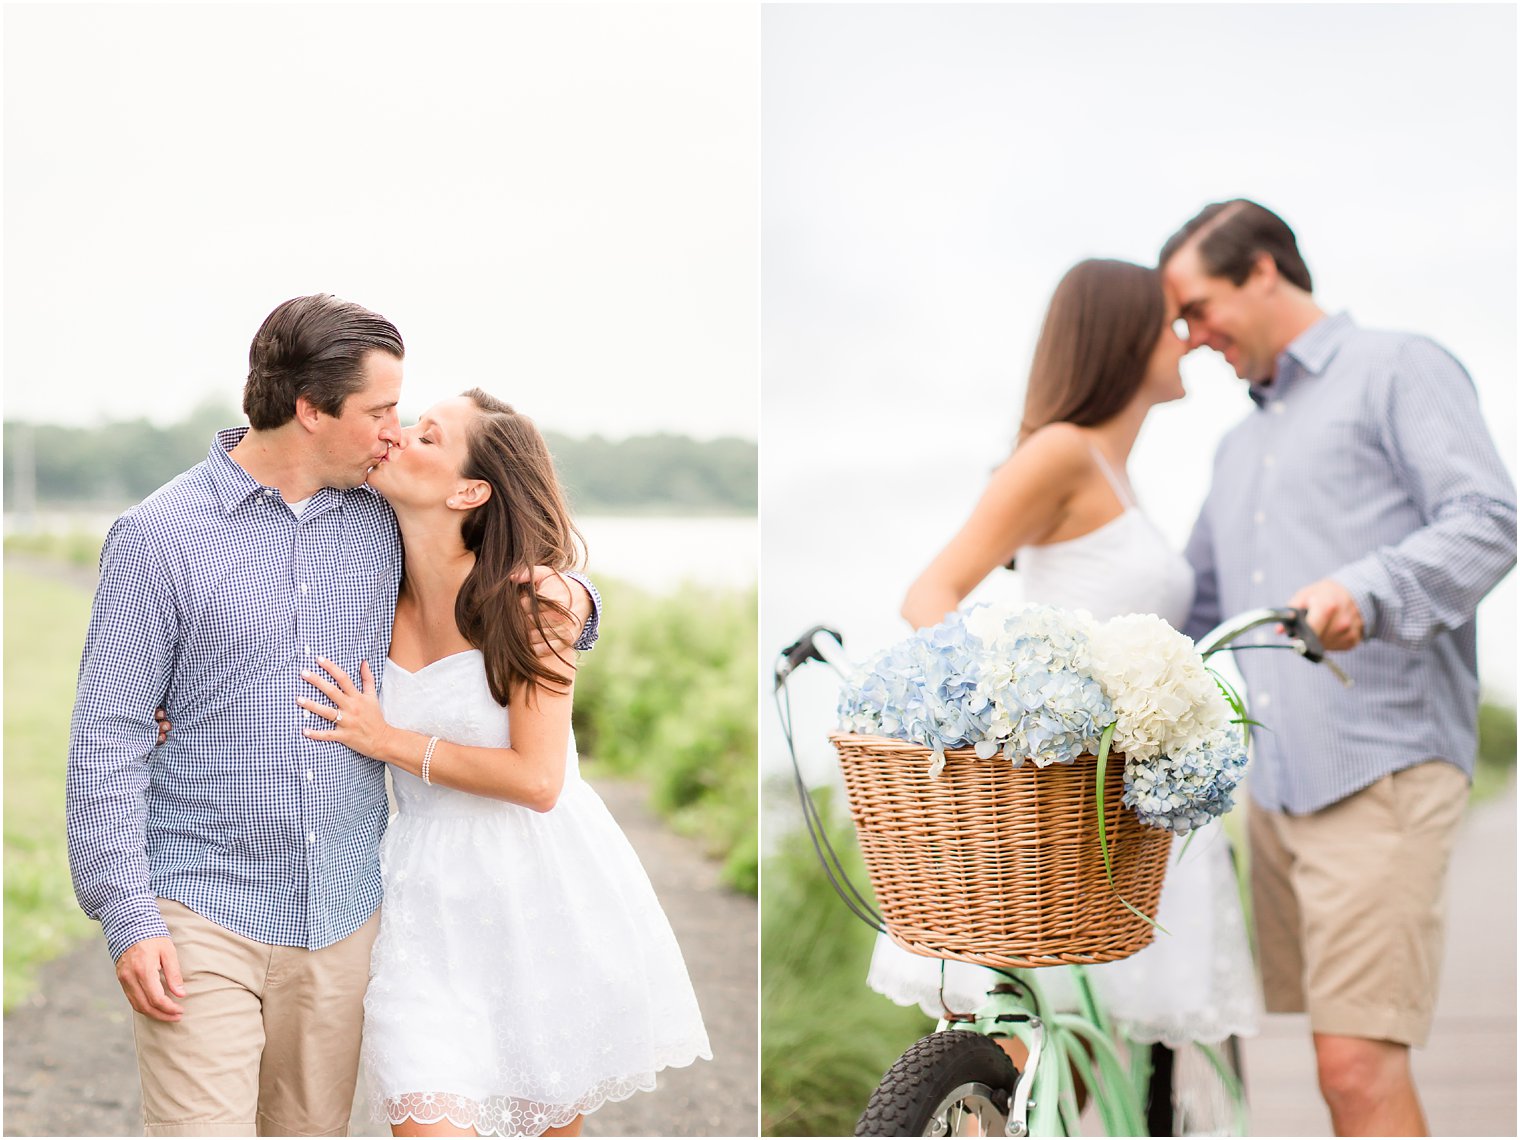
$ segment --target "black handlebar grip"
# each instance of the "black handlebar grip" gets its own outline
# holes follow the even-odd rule
[[[824,660],[814,644],[814,636],[820,633],[826,633],[842,644],[842,638],[837,632],[823,625],[816,625],[809,629],[795,642],[781,651],[775,673],[775,680],[778,687],[792,671],[805,662],[811,660]]]
[[[1295,608],[1288,611],[1292,616],[1291,620],[1283,624],[1290,636],[1295,636],[1304,643],[1303,656],[1308,660],[1315,663],[1323,661],[1326,652],[1322,643],[1307,621],[1307,610]]]

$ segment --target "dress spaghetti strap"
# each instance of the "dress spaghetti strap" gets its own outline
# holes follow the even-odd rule
[[[1088,443],[1092,453],[1105,477],[1126,509],[1132,509],[1137,507],[1126,482],[1121,480],[1101,451],[1094,443]]]

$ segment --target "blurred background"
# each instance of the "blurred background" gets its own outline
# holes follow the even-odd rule
[[[909,584],[959,527],[1013,442],[1027,368],[1050,291],[1070,264],[1097,255],[1153,264],[1164,240],[1207,203],[1240,196],[1263,202],[1294,227],[1324,307],[1370,327],[1422,331],[1447,347],[1467,366],[1504,461],[1515,470],[1516,282],[1516,22],[1513,8],[1468,5],[921,5],[767,6],[762,17],[763,472],[761,649],[766,661],[814,622],[832,625],[858,660],[908,633],[897,609]],[[763,1130],[773,1135],[847,1132],[885,1067],[930,1023],[864,989],[871,936],[829,891],[806,840],[775,715],[765,710],[761,744],[765,838],[763,929]],[[1251,409],[1245,386],[1217,354],[1200,350],[1182,363],[1188,398],[1153,412],[1130,460],[1139,501],[1172,543],[1184,543],[1205,493],[1216,440]],[[1479,609],[1484,749],[1477,799],[1501,805],[1512,866],[1516,583],[1512,574]],[[837,787],[835,758],[827,743],[837,689],[831,673],[797,674],[792,695],[803,775],[812,787]],[[1502,910],[1490,956],[1507,970],[1497,1003],[1513,1006],[1514,912]],[[972,598],[1018,599],[1018,574],[998,571]],[[1450,1082],[1448,1107],[1474,1100],[1469,1082]],[[835,796],[836,837],[852,849],[841,796]],[[1514,1126],[1513,1089],[1496,1095]],[[1453,944],[1476,936],[1453,921]]]
[[[268,312],[290,296],[331,291],[390,317],[407,342],[402,418],[408,424],[435,400],[477,385],[509,401],[544,428],[590,549],[590,571],[607,600],[601,640],[578,676],[575,728],[590,779],[621,782],[710,868],[675,873],[693,908],[727,916],[707,952],[723,976],[705,981],[685,946],[709,1022],[729,1027],[712,1040],[744,1082],[726,1103],[697,1089],[653,1130],[751,1131],[754,1111],[754,935],[758,852],[755,759],[758,365],[758,32],[754,9],[657,5],[122,5],[8,6],[5,13],[4,529],[5,533],[5,1007],[8,1014],[63,1006],[40,967],[75,950],[110,967],[97,929],[75,906],[63,846],[63,783],[68,720],[100,542],[115,514],[205,457],[214,430],[237,423],[249,342]],[[7,1048],[7,1131],[119,1131],[100,1122],[59,1123],[60,1094],[10,1078],[25,1058]],[[89,1020],[62,1038],[60,1066],[89,1054]],[[125,1001],[108,993],[97,1013],[122,1029]],[[105,1065],[135,1078],[129,1039]],[[52,1122],[23,1114],[13,1095],[52,1107]]]

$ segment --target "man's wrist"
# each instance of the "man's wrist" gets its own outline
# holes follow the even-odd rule
[[[1373,554],[1342,568],[1331,575],[1329,579],[1342,587],[1349,595],[1356,606],[1362,621],[1362,639],[1372,639],[1378,632],[1380,610],[1377,599],[1380,587],[1384,590],[1392,588],[1386,570]]]
[[[106,938],[108,951],[114,963],[131,946],[146,939],[156,937],[170,938],[170,933],[153,895],[131,897],[109,908],[101,914],[101,925]]]

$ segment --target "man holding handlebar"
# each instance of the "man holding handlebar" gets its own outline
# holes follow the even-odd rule
[[[1338,1135],[1424,1135],[1427,1128],[1411,1076],[1408,1049],[1427,1040],[1439,980],[1446,868],[1475,763],[1478,692],[1474,614],[1479,601],[1515,564],[1516,498],[1461,364],[1426,337],[1360,329],[1344,314],[1328,315],[1314,302],[1311,278],[1288,225],[1255,202],[1235,200],[1208,206],[1167,241],[1160,258],[1164,282],[1187,327],[1188,346],[1214,348],[1248,384],[1256,409],[1220,442],[1209,492],[1186,550],[1198,583],[1187,632],[1197,637],[1229,613],[1282,603],[1302,608],[1327,649],[1342,651],[1353,689],[1285,654],[1248,654],[1239,659],[1254,715],[1269,728],[1254,735],[1249,820],[1253,898],[1267,1011],[1309,1013],[1322,1092]]]

